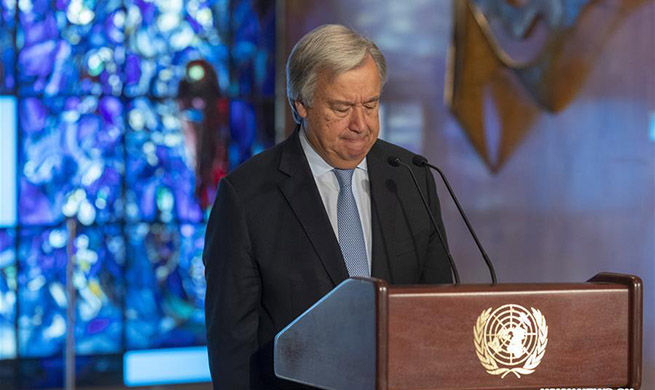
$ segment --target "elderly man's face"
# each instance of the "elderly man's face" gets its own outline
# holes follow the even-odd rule
[[[307,136],[309,141],[319,155],[327,162],[334,167],[342,169],[353,169],[362,161],[377,139],[379,132],[379,101],[381,89],[381,82],[377,67],[371,57],[367,56],[364,62],[356,68],[331,78],[319,76],[311,108],[297,102],[296,107],[300,116],[304,118]]]

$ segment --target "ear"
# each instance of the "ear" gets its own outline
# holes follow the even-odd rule
[[[304,104],[301,102],[297,100],[295,102],[294,100],[294,105],[299,116],[304,119],[305,118],[307,117],[307,110]]]

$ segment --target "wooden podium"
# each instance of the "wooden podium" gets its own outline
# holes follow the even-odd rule
[[[600,273],[586,283],[419,286],[389,286],[385,281],[363,278],[347,279],[278,334],[275,340],[274,357],[275,372],[279,377],[325,389],[417,390],[430,389],[515,389],[607,387],[639,389],[641,381],[642,331],[642,281],[636,276]]]

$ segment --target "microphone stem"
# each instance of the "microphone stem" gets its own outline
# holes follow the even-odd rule
[[[424,196],[421,190],[417,180],[410,166],[402,161],[398,161],[399,165],[400,165],[407,169],[417,189],[421,199],[428,212],[429,217],[434,228],[443,247],[445,251],[453,273],[455,284],[460,284],[459,274],[451,254],[448,248],[434,217]]]
[[[469,231],[472,236],[484,259],[490,271],[492,279],[492,283],[496,285],[497,281],[496,274],[493,265],[484,249],[483,248],[476,234],[472,228],[466,215],[464,212],[449,183],[441,169],[425,161],[425,165],[438,172],[446,186],[446,187],[450,194]]]

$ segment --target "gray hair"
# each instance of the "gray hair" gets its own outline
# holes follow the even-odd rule
[[[338,75],[355,68],[362,64],[368,53],[372,58],[377,66],[382,87],[387,81],[386,60],[374,42],[358,33],[342,25],[328,24],[318,27],[302,37],[292,50],[286,65],[287,87],[287,95],[294,119],[297,123],[301,123],[302,119],[297,112],[294,102],[298,101],[309,107],[312,102],[319,73],[325,71],[332,75]]]

